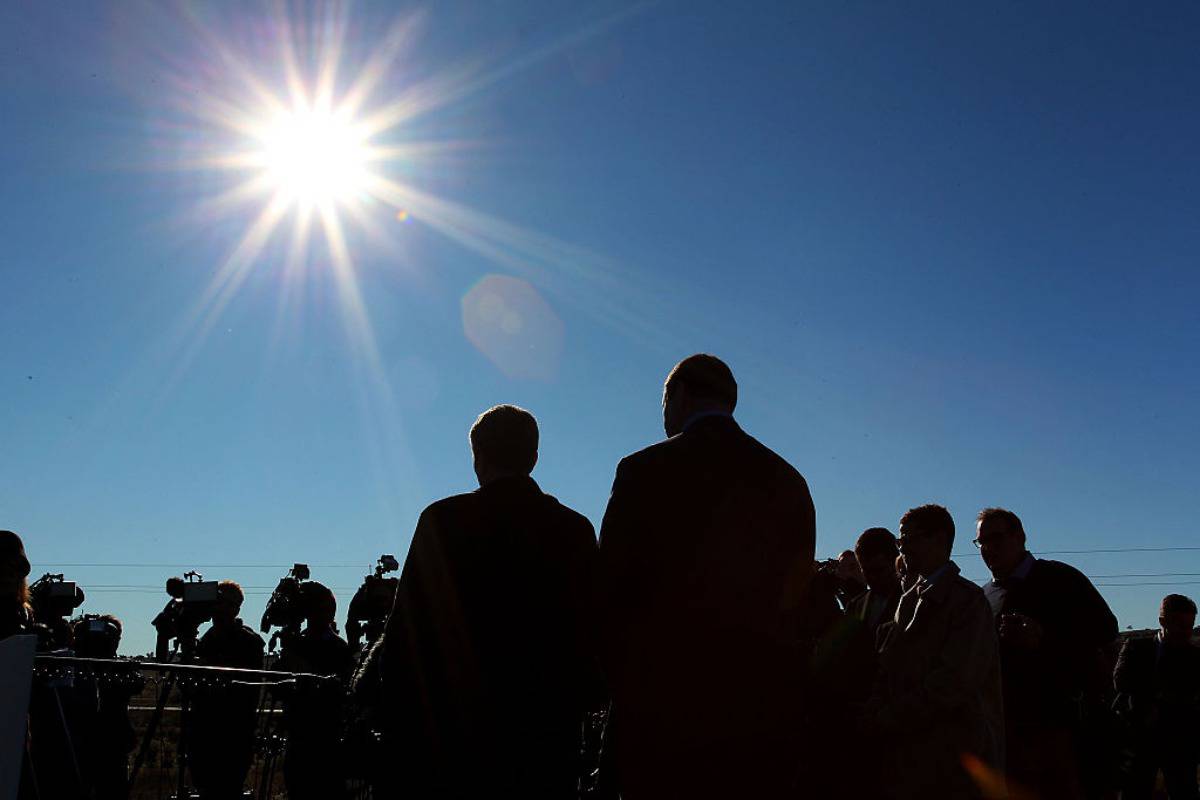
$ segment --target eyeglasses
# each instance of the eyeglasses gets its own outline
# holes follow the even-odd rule
[[[903,532],[896,538],[899,545],[903,546],[904,543],[926,538],[928,537],[929,531],[921,529],[917,529],[909,532]]]

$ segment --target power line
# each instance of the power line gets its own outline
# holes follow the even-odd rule
[[[129,562],[35,562],[34,566],[40,567],[85,568],[104,568],[209,569],[288,569],[292,564],[272,563],[224,564],[214,563],[151,563]],[[1088,548],[1084,549],[1032,551],[1034,555],[1080,555],[1175,552],[1193,552],[1200,551],[1200,546],[1164,546],[1159,547],[1103,548]],[[308,567],[326,569],[373,569],[372,565],[359,563],[309,563]],[[970,556],[981,557],[980,551],[976,549],[954,554],[955,559]]]
[[[120,568],[193,569],[269,569],[286,570],[291,568],[292,564],[226,564],[160,563],[90,562],[32,562],[34,567],[43,568],[51,567],[68,568]],[[360,562],[355,564],[335,563],[322,564],[314,563],[306,565],[312,568],[339,568],[372,569],[373,565],[366,565]]]
[[[1200,551],[1200,546],[1171,546],[1169,547],[1105,548],[1096,548],[1072,550],[1054,550],[1030,551],[1035,555],[1077,555],[1155,552]],[[973,556],[981,557],[981,552],[977,549],[954,554],[954,558]]]

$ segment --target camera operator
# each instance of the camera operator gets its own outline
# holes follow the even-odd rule
[[[193,690],[188,737],[189,758],[193,780],[202,800],[226,800],[239,797],[252,761],[259,690],[253,686],[216,685]],[[241,586],[229,580],[219,582],[216,601],[212,610],[212,627],[200,638],[197,648],[197,659],[200,665],[261,670],[265,644],[261,637],[242,622],[238,616],[244,597]]]
[[[289,732],[284,767],[285,780],[290,800],[337,800],[344,796],[345,784],[340,743],[343,719],[344,687],[354,666],[354,658],[350,645],[338,635],[335,622],[337,605],[333,592],[321,583],[309,581],[300,584],[300,602],[305,614],[306,627],[302,633],[284,640],[284,646],[277,668],[281,670],[315,674],[337,678],[338,682],[299,685],[294,695],[285,700],[285,720]]]
[[[110,672],[101,680],[94,678],[77,678],[73,688],[79,713],[72,727],[77,741],[88,743],[86,747],[77,747],[81,771],[95,800],[122,800],[128,796],[128,757],[136,742],[136,736],[128,714],[128,705],[131,698],[141,692],[146,683],[139,672],[131,666],[128,671]],[[114,616],[88,614],[72,625],[77,656],[87,658],[115,659],[121,638],[122,622]]]

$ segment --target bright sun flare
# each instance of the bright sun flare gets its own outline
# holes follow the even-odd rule
[[[367,187],[369,151],[366,132],[344,113],[333,110],[301,107],[278,113],[263,126],[256,136],[261,146],[259,161],[274,188],[295,205],[306,207],[326,207],[343,204],[361,195]]]

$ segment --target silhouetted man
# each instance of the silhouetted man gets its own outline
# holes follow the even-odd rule
[[[875,797],[878,793],[879,763],[875,755],[886,747],[886,743],[872,740],[858,723],[866,713],[878,671],[877,635],[881,627],[892,620],[902,592],[896,566],[898,547],[894,535],[885,528],[870,528],[860,535],[851,554],[858,568],[857,575],[868,587],[847,602],[846,611],[824,636],[814,657],[811,679],[816,690],[813,702],[808,704],[807,724],[823,732],[807,749],[801,786],[815,796]]]
[[[728,367],[712,355],[694,355],[677,364],[666,380],[663,397],[664,428],[669,438],[620,461],[601,531],[601,558],[606,627],[606,667],[612,690],[620,791],[625,800],[722,797],[782,797],[796,765],[797,686],[803,663],[792,643],[790,611],[800,603],[813,563],[815,514],[807,484],[791,465],[741,430],[733,418],[738,388]]]
[[[474,423],[470,435],[479,490],[435,502],[421,514],[400,580],[395,606],[382,639],[382,696],[394,705],[387,734],[395,762],[388,786],[406,798],[472,798],[483,797],[574,798],[583,713],[603,703],[595,656],[593,612],[596,539],[589,521],[542,491],[530,475],[537,461],[538,427],[530,412],[505,404],[487,411]]]
[[[343,698],[355,661],[350,645],[338,635],[335,622],[336,598],[328,587],[316,581],[306,581],[300,585],[301,601],[306,613],[306,626],[303,632],[286,642],[276,669],[325,676],[337,680],[317,683],[301,682],[286,700],[284,708],[288,735],[284,771],[289,800],[340,800],[345,794],[344,760],[340,742],[343,731]]]
[[[1167,791],[1171,800],[1195,800],[1198,796],[1197,765],[1200,748],[1200,650],[1191,642],[1197,614],[1196,604],[1184,595],[1172,594],[1163,599],[1160,609],[1160,631],[1156,637],[1126,640],[1114,674],[1115,689],[1123,694],[1135,727],[1135,760],[1122,796],[1124,800],[1142,800],[1152,797],[1158,770],[1162,770]]]
[[[205,800],[227,800],[241,797],[244,783],[252,762],[257,719],[258,688],[251,686],[232,686],[222,682],[214,686],[205,686],[195,690],[186,734],[192,777],[201,798]],[[237,582],[220,581],[212,616],[212,626],[199,640],[196,651],[198,662],[203,665],[261,670],[265,644],[261,637],[237,616],[245,597]]]
[[[1026,535],[1019,517],[1008,509],[988,508],[978,514],[976,544],[995,578],[983,587],[994,614],[1000,642],[1006,726],[1006,762],[1011,785],[1042,797],[1067,799],[1083,797],[1078,740],[1081,706],[1089,676],[1100,668],[1101,650],[1117,637],[1117,621],[1101,596],[1084,574],[1061,562],[1035,558],[1026,548]]]
[[[89,787],[91,800],[125,800],[128,796],[128,756],[137,742],[137,736],[129,717],[128,706],[130,699],[142,691],[145,681],[136,669],[111,671],[102,679],[77,676],[72,689],[76,701],[73,705],[79,712],[73,723],[72,737],[76,743],[76,756]],[[77,657],[116,659],[123,628],[121,621],[113,615],[90,616],[73,622],[73,638]]]
[[[887,528],[870,528],[859,536],[853,552],[868,589],[852,601],[847,613],[870,632],[873,643],[875,631],[881,623],[893,618],[902,591],[896,565],[898,546],[894,535]]]
[[[881,651],[881,673],[870,712],[878,732],[890,741],[881,796],[905,799],[1003,797],[1003,712],[998,644],[992,617],[984,592],[962,576],[950,556],[954,539],[954,523],[948,511],[940,505],[925,505],[907,511],[900,521],[899,546],[909,570],[919,577],[915,585],[900,598],[893,624],[887,628]]]

